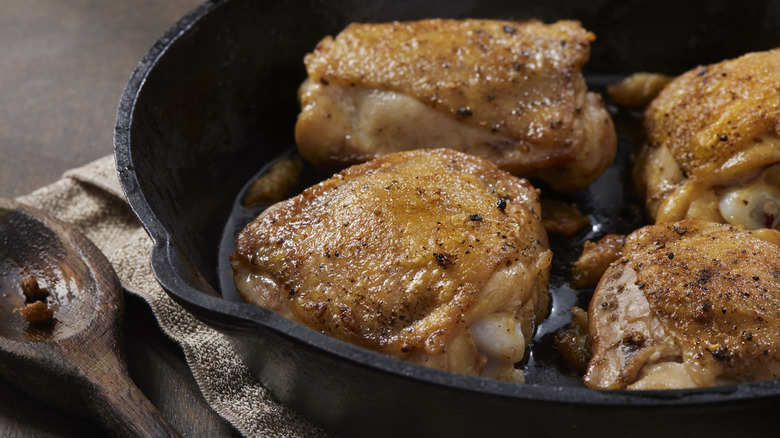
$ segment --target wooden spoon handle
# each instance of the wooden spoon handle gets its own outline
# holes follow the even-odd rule
[[[179,433],[175,430],[135,384],[125,374],[116,378],[112,385],[98,388],[94,403],[93,412],[99,422],[115,436],[122,437],[180,437]]]

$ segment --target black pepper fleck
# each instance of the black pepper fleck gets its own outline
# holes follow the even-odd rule
[[[461,117],[468,117],[473,115],[473,112],[467,107],[462,107],[457,110],[457,115]]]
[[[718,360],[723,360],[728,359],[729,356],[728,347],[724,346],[719,346],[711,352],[714,357]]]
[[[435,253],[433,254],[437,261],[440,266],[446,269],[449,265],[454,265],[455,263],[451,258],[450,254],[444,253]]]

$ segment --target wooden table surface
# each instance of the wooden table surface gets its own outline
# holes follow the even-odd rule
[[[65,0],[0,0],[0,151],[0,197],[14,198],[56,181],[64,171],[112,153],[112,137],[117,104],[131,72],[150,47],[172,25],[203,0],[143,0],[121,1]],[[162,333],[146,303],[127,294],[126,343],[130,373],[135,382],[179,432],[186,437],[240,436],[235,430],[208,407],[193,379],[180,348]],[[102,436],[103,432],[94,424],[57,411],[0,379],[0,437],[69,437]]]

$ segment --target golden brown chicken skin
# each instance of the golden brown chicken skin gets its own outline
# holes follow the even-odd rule
[[[615,158],[616,136],[612,121],[599,95],[588,92],[581,70],[590,56],[590,42],[596,38],[576,21],[561,21],[548,25],[538,21],[459,20],[431,19],[418,21],[377,24],[351,24],[334,38],[326,37],[304,59],[309,77],[300,88],[299,97],[302,109],[295,130],[298,148],[306,159],[324,168],[338,168],[372,159],[383,154],[403,150],[444,147],[459,150],[491,160],[500,167],[522,177],[538,177],[559,190],[572,191],[584,188],[598,177]]]
[[[627,237],[622,258],[608,269],[594,293],[589,310],[589,325],[593,354],[585,379],[586,386],[601,389],[665,389],[701,387],[778,378],[780,374],[780,232],[769,229],[746,231],[730,225],[712,223],[697,219],[686,219],[678,222],[643,227]]]
[[[239,234],[231,260],[238,290],[248,302],[262,305],[311,328],[373,350],[434,368],[521,382],[524,374],[513,365],[522,360],[536,324],[547,314],[549,270],[552,257],[540,219],[538,192],[525,180],[516,178],[485,160],[447,149],[429,149],[391,154],[349,168],[293,198],[271,206]]]
[[[700,217],[711,221],[743,225],[750,229],[765,227],[776,228],[780,219],[780,125],[780,49],[753,53],[712,65],[695,68],[677,78],[666,87],[646,110],[643,124],[644,140],[635,171],[635,182],[646,199],[647,212],[657,223],[674,221],[687,217]]]

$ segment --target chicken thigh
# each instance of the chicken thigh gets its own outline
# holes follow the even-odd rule
[[[459,150],[488,159],[517,176],[540,178],[557,190],[572,191],[582,189],[595,180],[613,161],[616,149],[615,129],[599,95],[588,92],[581,70],[590,55],[590,42],[596,38],[576,21],[561,21],[548,25],[535,21],[455,20],[432,19],[420,21],[379,24],[351,24],[334,39],[326,36],[304,60],[309,76],[298,91],[301,108],[295,131],[299,152],[310,162],[327,169],[337,169],[400,150],[444,147]]]
[[[248,302],[261,305],[321,332],[388,355],[438,369],[521,382],[524,373],[514,365],[522,360],[536,324],[547,315],[551,254],[541,221],[538,192],[525,180],[514,177],[485,160],[447,149],[427,149],[390,154],[349,168],[293,198],[271,206],[239,234],[231,260],[238,291]]]
[[[608,269],[595,291],[589,309],[589,327],[593,353],[585,379],[586,386],[601,389],[665,389],[699,387],[780,378],[780,232],[770,229],[746,231],[730,225],[707,222],[700,219],[686,219],[679,222],[647,226],[627,236],[622,258]]]
[[[751,229],[763,227],[776,228],[780,219],[780,88],[780,50],[751,53],[735,59],[692,70],[675,79],[656,97],[646,111],[643,123],[644,141],[635,170],[635,182],[646,199],[648,214],[658,223],[675,221],[687,217],[700,217],[714,222],[739,224]]]

